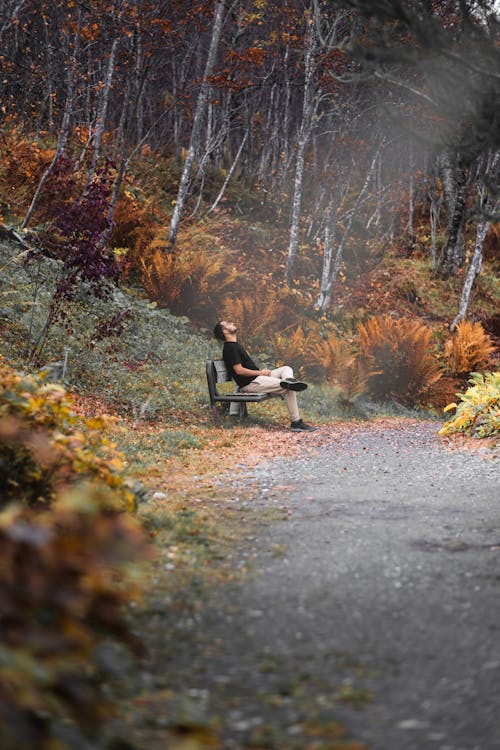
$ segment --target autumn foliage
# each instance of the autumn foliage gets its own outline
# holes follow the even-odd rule
[[[454,433],[467,433],[479,437],[492,437],[500,434],[500,372],[489,372],[484,374],[474,372],[469,380],[471,385],[463,394],[459,394],[459,403],[452,403],[447,406],[445,411],[456,409],[454,416],[446,422],[439,432],[442,436]]]
[[[71,721],[73,742],[91,739],[113,712],[110,701],[105,699],[99,685],[98,668],[92,657],[93,649],[106,638],[113,637],[136,649],[138,645],[127,630],[123,616],[123,606],[136,589],[132,578],[127,579],[132,559],[145,555],[146,548],[143,534],[128,517],[103,511],[99,491],[84,487],[60,497],[50,512],[36,513],[14,507],[0,515],[0,640],[0,729],[3,750],[48,750],[54,747],[69,747],[61,738],[61,726]]]
[[[2,490],[0,510],[13,501],[32,508],[50,506],[60,491],[84,480],[101,484],[114,492],[108,499],[114,508],[132,511],[135,507],[136,497],[125,475],[122,455],[101,435],[106,421],[102,416],[84,420],[76,417],[72,410],[71,398],[60,385],[46,382],[45,376],[25,376],[0,363],[0,470]]]
[[[459,323],[453,336],[445,344],[445,356],[448,368],[452,375],[462,376],[474,371],[483,371],[487,365],[489,359],[495,350],[491,337],[485,332],[480,322],[473,322],[464,320]]]
[[[133,510],[136,498],[124,475],[121,456],[103,437],[104,420],[98,417],[89,420],[77,419],[64,390],[40,377],[22,375],[0,363],[0,482],[2,489],[0,509],[0,693],[0,732],[3,750],[24,750],[75,747],[93,739],[112,712],[112,705],[102,694],[98,665],[94,660],[94,649],[106,639],[114,638],[134,648],[139,647],[124,622],[123,607],[137,591],[137,578],[132,575],[132,564],[147,554],[146,536],[125,509]]]
[[[317,363],[322,370],[322,374],[326,381],[338,385],[341,390],[341,398],[347,403],[353,403],[357,397],[363,393],[366,387],[366,374],[363,369],[361,361],[354,346],[347,340],[332,333],[325,338],[310,346],[310,360],[311,364]]]
[[[199,320],[209,315],[215,316],[225,292],[233,287],[238,275],[236,270],[228,261],[226,257],[211,246],[209,236],[201,243],[199,239],[192,240],[188,237],[179,242],[175,253],[170,252],[164,232],[155,233],[151,227],[148,231],[141,232],[129,257],[133,265],[139,268],[141,283],[147,291],[150,298],[161,306],[169,308],[172,312],[187,315]]]
[[[420,322],[403,319],[396,320],[388,315],[370,318],[366,323],[359,326],[359,342],[360,352],[367,374],[367,387],[375,396],[383,398],[394,397],[413,402],[441,377],[442,371],[433,352],[432,339],[432,331]]]

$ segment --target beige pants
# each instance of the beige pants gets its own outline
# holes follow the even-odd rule
[[[240,389],[242,392],[255,394],[260,393],[273,393],[280,392],[282,393],[292,421],[297,421],[300,417],[297,401],[296,392],[285,389],[281,387],[280,382],[282,379],[294,377],[292,367],[284,366],[271,371],[271,376],[258,376],[249,384]]]

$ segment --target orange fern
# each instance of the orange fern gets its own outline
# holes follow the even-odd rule
[[[363,370],[357,353],[352,345],[334,334],[329,334],[327,338],[311,346],[309,354],[309,368],[319,367],[325,379],[338,385],[342,393],[342,397],[346,402],[353,403],[357,397],[363,393],[366,387],[366,375]]]
[[[453,337],[445,342],[445,356],[450,374],[458,376],[467,374],[472,371],[484,371],[490,357],[495,351],[495,347],[490,336],[485,331],[480,322],[473,322],[462,320],[458,325]]]
[[[442,374],[431,343],[432,331],[426,326],[416,321],[402,319],[396,320],[389,315],[372,318],[358,327],[360,351],[367,375],[367,384],[369,389],[375,396],[383,398],[393,397],[400,398],[410,403],[414,403],[420,394],[426,391],[440,378]]]
[[[310,355],[311,341],[310,334],[306,333],[302,326],[298,326],[292,333],[288,332],[282,332],[274,335],[273,341],[276,364],[279,365],[287,364],[293,367],[296,374],[304,375],[306,371]]]
[[[226,297],[222,306],[223,319],[235,321],[245,341],[254,346],[264,346],[269,343],[273,335],[289,327],[291,322],[293,326],[295,316],[291,315],[290,308],[278,294],[269,294],[268,290],[263,290],[252,293],[247,292],[234,297],[233,295]]]

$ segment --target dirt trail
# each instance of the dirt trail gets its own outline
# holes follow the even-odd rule
[[[164,629],[176,627],[176,647],[168,650],[157,635],[148,671],[150,684],[172,690],[173,702],[166,698],[165,726],[190,727],[201,738],[195,747],[217,747],[215,737],[221,736],[223,749],[269,748],[303,750],[337,750],[364,746],[378,750],[498,750],[500,743],[500,461],[490,449],[451,448],[437,438],[437,423],[396,421],[378,425],[344,427],[332,431],[332,443],[304,456],[267,462],[251,469],[245,480],[259,483],[258,497],[253,501],[267,521],[251,531],[234,561],[235,567],[251,563],[251,574],[245,580],[211,591],[203,608],[175,620],[175,613],[157,612]],[[157,729],[145,738],[149,750],[165,746]],[[233,504],[245,507],[235,481]]]

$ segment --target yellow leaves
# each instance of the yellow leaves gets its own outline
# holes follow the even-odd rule
[[[108,461],[107,462],[107,466],[111,469],[115,471],[120,471],[123,469],[124,465],[123,460],[117,457],[115,457]]]
[[[457,408],[457,404],[455,402],[448,404],[443,410],[443,412],[447,412]]]
[[[473,373],[470,379],[472,386],[463,394],[459,394],[461,401],[460,405],[453,404],[447,405],[444,412],[456,406],[456,414],[439,430],[438,434],[443,435],[459,432],[472,434],[477,437],[489,437],[500,433],[500,372],[482,374]]]
[[[122,454],[102,435],[108,422],[101,416],[79,420],[72,410],[72,403],[64,388],[58,384],[46,382],[46,376],[22,376],[0,363],[0,457],[6,466],[10,467],[2,500],[5,504],[14,500],[28,505],[51,504],[61,486],[67,486],[83,480],[99,483],[113,492],[113,497],[105,500],[106,504],[133,511],[135,507],[135,495],[126,484],[125,463]]]
[[[85,420],[86,427],[90,430],[96,430],[100,431],[103,430],[106,424],[104,417],[95,417],[90,419]]]

